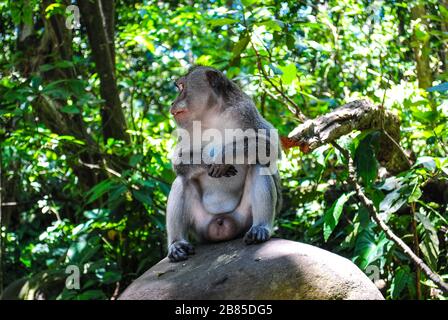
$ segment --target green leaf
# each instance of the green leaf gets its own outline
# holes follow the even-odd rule
[[[62,108],[61,109],[62,112],[72,114],[79,114],[81,112],[79,108],[77,106],[73,105],[67,105]]]
[[[362,230],[358,236],[356,240],[354,251],[354,260],[361,269],[365,269],[369,265],[376,261],[384,258],[384,254],[386,250],[387,245],[391,243],[387,238],[383,232],[376,238],[373,231],[369,228]]]
[[[68,263],[72,263],[83,264],[89,261],[101,248],[99,244],[99,236],[94,236],[88,237],[87,233],[79,236],[77,240],[72,243],[67,252],[67,257]]]
[[[291,84],[296,77],[297,71],[296,65],[293,63],[292,63],[284,67],[279,66],[281,67],[278,68],[282,71],[282,75],[281,78],[284,84],[288,85]]]
[[[243,0],[241,1],[244,6],[247,7],[252,5],[258,2],[258,0]]]
[[[102,196],[107,192],[110,190],[114,183],[112,180],[108,179],[102,181],[96,185],[90,190],[88,192],[90,195],[88,199],[87,204],[88,204],[96,200]]]
[[[445,20],[446,22],[448,19],[448,9],[443,6],[444,5],[440,5],[438,6],[441,14]]]
[[[426,169],[433,171],[436,169],[436,164],[435,159],[434,157],[426,156],[420,156],[422,157],[418,157],[414,165],[414,167],[421,165]]]
[[[146,49],[152,53],[156,52],[155,51],[155,47],[152,41],[151,41],[144,35],[137,35],[134,37],[134,41],[135,41],[146,48]]]
[[[219,26],[230,25],[235,23],[239,21],[238,20],[230,18],[219,18],[221,19],[211,20],[209,23],[211,27],[215,27]]]
[[[293,50],[295,47],[295,37],[292,35],[291,34],[287,34],[286,37],[286,43],[287,47],[289,50]]]
[[[121,273],[112,271],[108,271],[106,272],[105,272],[102,278],[101,282],[105,284],[110,284],[115,283],[121,280],[122,276]]]
[[[69,79],[71,80],[67,80],[66,82],[73,94],[74,95],[77,97],[79,97],[85,94],[85,90],[84,83],[82,80],[74,79]]]
[[[259,22],[261,23],[256,23],[256,25],[261,26],[265,26],[267,30],[269,30],[273,32],[278,31],[282,31],[282,27],[284,26],[283,22],[278,20],[267,20],[269,21]]]
[[[149,192],[148,192],[143,189],[144,190],[133,190],[132,192],[136,199],[141,202],[146,204],[151,205],[152,203],[152,199],[149,195]]]
[[[143,155],[141,154],[136,154],[131,157],[129,161],[129,165],[133,167],[134,166],[140,162],[143,158]]]
[[[436,230],[433,224],[430,219],[426,216],[423,208],[421,208],[419,212],[416,212],[416,218],[423,226],[424,230],[422,238],[422,243],[419,245],[425,259],[429,265],[433,270],[437,270],[438,259],[440,252],[439,245],[439,241]]]
[[[88,290],[78,295],[77,298],[79,300],[102,300],[107,299],[107,297],[102,290]]]
[[[360,142],[355,152],[354,161],[356,168],[357,173],[362,179],[365,184],[369,186],[373,183],[377,176],[378,172],[378,162],[375,155],[378,146],[380,134],[378,131],[370,133],[363,138]]]
[[[233,56],[236,57],[240,55],[242,51],[244,51],[248,44],[250,40],[250,36],[246,36],[242,38],[234,45],[232,52],[233,52]]]
[[[422,192],[419,186],[416,185],[409,197],[408,199],[408,203],[416,202],[422,195]]]
[[[396,272],[395,277],[393,277],[390,290],[391,292],[391,297],[392,299],[396,299],[400,297],[400,295],[404,288],[413,282],[413,278],[409,268],[408,266],[403,266],[405,267],[399,267]]]
[[[363,206],[361,206],[358,211],[358,215],[360,223],[360,226],[364,229],[368,228],[369,225],[371,221],[369,213],[367,209]]]
[[[393,191],[386,195],[386,196],[381,202],[379,208],[380,217],[385,221],[388,221],[389,217],[394,213],[398,211],[401,207],[407,203],[407,199],[406,195],[403,194],[401,189],[398,189]]]
[[[327,241],[333,231],[338,223],[343,209],[344,205],[347,201],[354,193],[355,192],[351,192],[347,194],[343,194],[337,201],[336,200],[330,209],[325,212],[324,217],[324,221],[323,232],[325,241]]]
[[[432,125],[436,120],[439,114],[435,111],[429,110],[431,111],[422,111],[420,107],[415,107],[415,106],[410,108],[413,117],[418,121],[424,124],[430,124]]]

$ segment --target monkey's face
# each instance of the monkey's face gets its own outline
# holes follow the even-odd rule
[[[206,67],[196,67],[186,75],[175,81],[175,84],[179,93],[172,105],[170,111],[179,127],[186,127],[194,121],[201,121],[206,119],[207,115],[218,110],[221,102],[219,91],[216,90],[216,83],[218,79],[222,79],[222,81],[229,81],[219,71]]]

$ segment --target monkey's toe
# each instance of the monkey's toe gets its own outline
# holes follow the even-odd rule
[[[244,242],[249,245],[252,244],[259,243],[267,241],[270,237],[270,233],[268,228],[264,226],[259,225],[257,226],[252,226],[249,231],[248,231],[244,237]]]
[[[177,262],[182,261],[188,259],[188,255],[190,255],[194,254],[194,248],[189,242],[185,241],[176,241],[169,246],[168,251],[168,257],[171,262]]]

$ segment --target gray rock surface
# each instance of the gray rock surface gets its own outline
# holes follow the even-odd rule
[[[119,299],[205,299],[333,299],[383,299],[381,293],[365,274],[350,261],[340,256],[307,244],[281,239],[272,239],[262,244],[246,246],[241,238],[234,241],[198,246],[195,254],[185,261],[171,264],[166,257],[133,282],[122,294]]]

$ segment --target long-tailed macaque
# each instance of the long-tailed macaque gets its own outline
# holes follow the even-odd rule
[[[173,160],[173,166],[177,176],[173,184],[168,198],[167,211],[168,257],[173,262],[187,259],[189,255],[194,253],[194,249],[188,240],[188,234],[191,230],[199,242],[209,242],[230,240],[243,235],[245,243],[250,244],[267,241],[271,236],[274,217],[281,207],[281,196],[276,161],[280,151],[278,138],[272,126],[261,116],[250,97],[241,91],[237,85],[228,79],[219,71],[209,67],[197,66],[175,82],[179,94],[169,110],[174,117],[179,129],[190,134],[189,138],[181,137],[182,143],[177,144]],[[213,142],[207,143],[194,137],[194,128],[196,122]],[[240,136],[230,142],[217,139],[219,135],[225,136],[229,132],[238,132]],[[243,154],[243,161],[231,161],[226,157],[235,153]],[[265,150],[267,154],[267,161],[261,162],[260,150]],[[243,140],[243,149],[235,147],[237,139]],[[241,137],[241,132],[255,132],[255,136],[245,136]],[[187,156],[187,161],[178,159]]]

